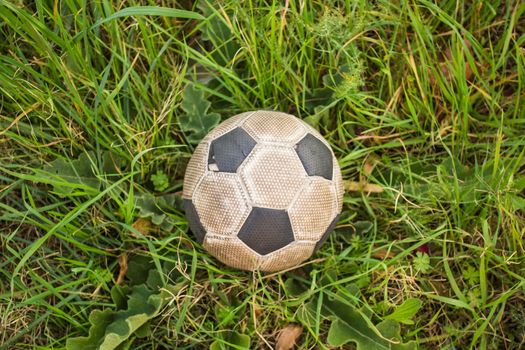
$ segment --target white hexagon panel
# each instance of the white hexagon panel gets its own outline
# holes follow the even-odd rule
[[[301,120],[288,114],[271,111],[257,111],[243,121],[242,126],[257,142],[272,142],[293,145],[299,141],[306,133],[306,128]]]
[[[317,177],[312,177],[309,180],[291,205],[288,211],[296,239],[302,240],[319,241],[325,232],[338,212],[336,191],[334,186],[330,181]]]
[[[267,208],[280,209],[286,209],[291,203],[308,176],[301,162],[293,148],[270,145],[258,144],[240,169],[240,174],[253,205]]]
[[[210,172],[202,178],[193,195],[193,202],[202,225],[207,232],[223,235],[236,235],[246,218],[250,212],[251,208],[248,204],[247,199],[239,180],[238,176],[235,174],[219,172]]]

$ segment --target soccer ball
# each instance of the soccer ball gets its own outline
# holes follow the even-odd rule
[[[208,134],[196,148],[186,170],[183,187],[184,207],[191,231],[208,252],[222,262],[233,267],[246,270],[279,271],[296,266],[311,256],[322,244],[335,226],[342,206],[343,187],[340,169],[329,145],[317,131],[301,120],[291,115],[273,111],[255,111],[239,114],[224,121]]]

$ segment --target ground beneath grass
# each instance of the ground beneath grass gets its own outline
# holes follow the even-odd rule
[[[298,349],[523,349],[525,345],[525,49],[525,3],[518,1],[260,1],[86,1],[0,0],[0,349],[55,348],[129,348],[134,349],[213,348],[289,349],[294,339]],[[335,231],[319,252],[299,269],[270,275],[237,271],[220,264],[193,241],[179,203],[185,167],[196,144],[217,121],[247,110],[263,108],[293,113],[318,129],[330,142],[338,158],[346,185],[343,213]],[[187,113],[194,107],[202,113]]]

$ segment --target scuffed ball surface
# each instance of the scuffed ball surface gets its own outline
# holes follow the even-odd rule
[[[196,149],[188,165],[184,181],[183,194],[188,222],[197,239],[211,255],[229,266],[245,270],[280,271],[297,265],[309,258],[320,246],[334,228],[342,206],[343,187],[340,169],[329,145],[320,134],[301,120],[291,115],[273,111],[256,111],[243,113],[227,119],[208,134]]]

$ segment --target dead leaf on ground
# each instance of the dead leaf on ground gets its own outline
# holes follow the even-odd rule
[[[378,157],[373,154],[370,154],[365,160],[363,166],[363,174],[366,176],[370,176],[372,173],[376,165],[380,162],[378,158]]]
[[[364,175],[368,176],[371,175],[376,164],[372,161],[366,161],[363,166],[363,169]]]
[[[252,303],[252,308],[253,314],[256,319],[262,314],[263,310],[258,305],[254,303],[253,305]]]
[[[133,229],[134,228],[141,233],[141,234],[146,236],[149,235],[150,230],[151,226],[151,221],[147,219],[143,218],[138,218],[132,225]]]
[[[383,260],[387,258],[392,258],[396,256],[396,254],[391,251],[389,251],[385,249],[380,249],[372,253],[372,257]]]
[[[346,181],[345,180],[344,185],[347,191],[352,192],[357,192],[378,193],[382,193],[384,190],[381,186],[376,184],[372,184],[365,182]]]
[[[284,328],[280,331],[277,337],[275,350],[289,350],[293,348],[297,339],[301,335],[303,328],[302,326],[295,324],[289,324]]]

